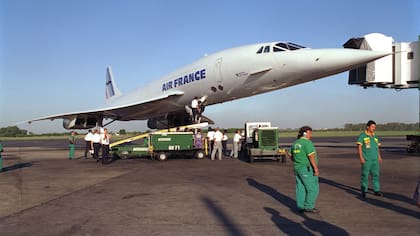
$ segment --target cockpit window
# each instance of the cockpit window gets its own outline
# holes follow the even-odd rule
[[[272,50],[273,52],[290,51],[301,49],[306,47],[294,43],[288,42],[280,42],[274,45]],[[258,54],[265,53],[270,53],[271,49],[271,46],[269,45],[263,45],[265,46],[261,46],[256,53]]]
[[[290,50],[297,50],[306,47],[293,43],[290,42],[284,43],[281,42],[276,44],[275,45],[273,49],[274,52]]]

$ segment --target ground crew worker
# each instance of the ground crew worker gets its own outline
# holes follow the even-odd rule
[[[75,147],[75,141],[76,141],[75,137],[75,133],[73,130],[70,134],[69,138],[68,136],[69,144],[69,158],[70,160],[74,159]]]
[[[375,134],[376,124],[374,120],[369,120],[366,125],[366,130],[358,136],[357,142],[359,158],[361,166],[361,194],[362,198],[366,198],[366,194],[368,190],[368,181],[370,173],[372,177],[372,182],[374,191],[374,195],[379,196],[383,195],[380,191],[380,179],[379,181],[380,173],[380,164],[382,163],[382,159],[379,150],[380,143],[379,140]]]
[[[91,144],[91,148],[94,150],[93,157],[95,159],[98,161],[99,161],[99,151],[101,146],[100,141],[101,138],[99,133],[97,129],[95,129],[93,133]]]
[[[192,122],[193,124],[197,123],[197,117],[199,112],[198,108],[199,109],[198,101],[199,101],[197,96],[195,96],[192,101],[191,103],[192,115]]]
[[[102,154],[102,164],[108,164],[109,149],[110,137],[110,136],[108,132],[106,127],[101,135]]]
[[[208,150],[208,155],[210,156],[214,147],[214,133],[215,133],[211,127],[209,127],[208,130],[206,137],[207,138]]]
[[[222,160],[222,143],[223,135],[219,128],[216,128],[216,130],[214,133],[213,137],[214,145],[212,149],[211,156],[211,160],[214,160],[216,152],[218,152],[218,159],[221,160]]]
[[[319,213],[320,211],[315,208],[315,203],[319,193],[319,182],[318,178],[319,174],[317,154],[314,146],[311,140],[312,134],[312,128],[308,126],[302,126],[298,133],[297,140],[293,144],[291,148],[291,153],[294,166],[294,170],[296,182],[296,200],[297,208],[300,213]]]
[[[223,133],[222,144],[222,150],[223,156],[228,156],[227,149],[227,140],[228,142],[227,130],[223,130],[222,135]]]
[[[3,168],[2,160],[2,156],[1,153],[3,152],[3,148],[1,142],[0,144],[0,172],[2,172]]]
[[[240,130],[237,130],[233,138],[233,149],[231,155],[232,158],[238,158],[238,154],[240,142],[242,138],[242,136],[240,134]]]
[[[84,157],[85,159],[88,158],[87,155],[87,153],[93,154],[93,151],[91,147],[91,143],[92,137],[93,135],[91,130],[90,129],[86,135],[85,135],[84,139],[86,143],[85,144],[85,150]]]

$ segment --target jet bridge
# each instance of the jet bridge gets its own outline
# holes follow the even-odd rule
[[[392,53],[392,54],[383,58],[379,59],[355,69],[350,70],[348,83],[351,85],[359,85],[365,88],[374,86],[381,88],[406,89],[411,88],[419,88],[420,68],[420,52],[419,41],[395,43],[393,38],[379,33],[373,33],[361,37],[349,39],[343,46],[345,48],[361,49],[365,50],[382,51]]]

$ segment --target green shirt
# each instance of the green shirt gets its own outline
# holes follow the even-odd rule
[[[71,135],[68,137],[69,143],[70,144],[75,144],[75,136]]]
[[[366,132],[362,132],[359,136],[356,143],[362,146],[362,154],[365,160],[377,160],[379,155],[379,148],[380,144],[379,140],[375,134],[372,134],[372,136],[369,136]]]
[[[302,168],[305,167],[311,166],[310,162],[308,157],[313,154],[315,154],[315,160],[317,165],[318,162],[315,148],[311,140],[303,137],[294,142],[291,148],[291,152],[293,156],[294,164],[294,169],[297,170]]]

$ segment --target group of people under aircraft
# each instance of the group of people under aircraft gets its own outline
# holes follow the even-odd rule
[[[88,159],[88,153],[95,159],[99,162],[100,160],[103,165],[109,164],[108,160],[109,154],[109,147],[111,136],[108,132],[107,128],[96,129],[88,131],[84,138],[85,144],[85,148],[84,159]],[[75,132],[73,130],[69,139],[70,152],[69,153],[69,159],[74,159]],[[99,158],[99,153],[101,151],[102,155]]]
[[[297,208],[300,213],[317,213],[321,212],[315,206],[316,201],[319,193],[319,178],[320,172],[318,166],[318,156],[314,145],[312,142],[312,128],[308,126],[304,126],[299,129],[297,139],[291,146],[289,156],[293,162],[294,172],[296,183],[296,202]],[[371,120],[366,123],[366,130],[360,134],[356,142],[357,146],[358,157],[361,166],[360,187],[361,199],[365,200],[367,196],[369,183],[369,176],[372,176],[373,194],[378,197],[384,196],[380,190],[380,166],[382,159],[379,150],[380,143],[379,138],[375,135],[376,123]],[[228,138],[225,131],[221,132],[219,128],[213,129],[209,127],[206,137],[202,134],[200,129],[194,130],[194,144],[196,148],[204,148],[204,142],[207,140],[211,160],[214,160],[217,152],[219,161],[223,155],[233,158],[238,158],[238,153],[241,141],[243,139],[240,129],[236,131],[233,137],[233,150],[228,155],[226,145]],[[92,133],[90,129],[85,137],[86,145],[84,158],[88,158],[87,153],[91,153],[94,159],[100,160],[98,154],[102,146],[102,164],[108,164],[109,142],[111,137],[105,127],[100,134],[96,128]],[[73,160],[74,156],[75,132],[71,132],[69,139],[70,149],[69,158]],[[413,197],[420,208],[420,177]],[[1,152],[0,154],[0,168],[1,166]],[[2,151],[2,147],[0,143],[0,152]]]
[[[218,154],[218,159],[221,160],[223,156],[228,156],[232,158],[238,158],[239,146],[242,139],[241,131],[239,130],[236,131],[233,138],[233,149],[229,154],[227,148],[227,144],[228,138],[226,130],[221,131],[219,127],[213,130],[210,126],[207,133],[206,138],[208,145],[208,152],[212,161],[215,159],[216,153]],[[204,140],[204,136],[202,135],[200,130],[197,130],[196,134],[194,135],[195,147],[201,148]]]

